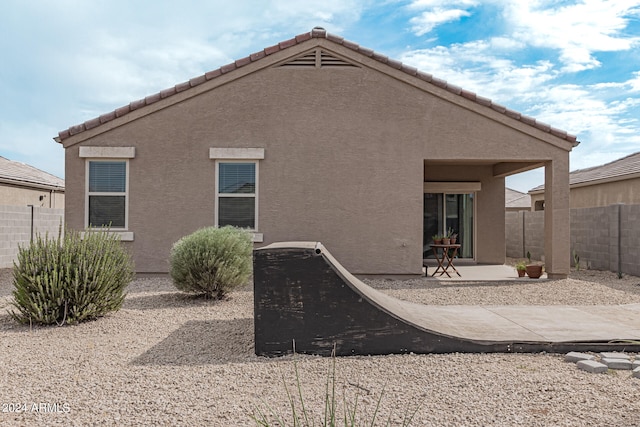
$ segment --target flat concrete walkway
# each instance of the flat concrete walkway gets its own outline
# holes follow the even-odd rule
[[[410,317],[417,322],[417,326],[446,335],[472,340],[495,341],[548,342],[577,342],[631,340],[640,342],[640,304],[601,306],[429,306],[412,304]]]
[[[618,341],[631,340],[640,342],[640,304],[593,306],[519,306],[515,305],[503,306],[431,306],[396,300],[380,293],[357,280],[352,279],[351,283],[363,294],[375,301],[378,306],[384,308],[417,327],[421,329],[453,337],[478,341],[515,342],[567,342]],[[505,265],[461,265],[456,267],[462,277],[453,274],[450,279],[446,275],[431,277],[436,267],[429,266],[427,280],[446,282],[474,282],[511,281],[515,283],[543,281],[548,280],[544,274],[540,279],[519,278],[515,268]]]

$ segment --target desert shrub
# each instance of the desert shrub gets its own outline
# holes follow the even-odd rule
[[[178,289],[186,292],[199,294],[218,299],[223,297],[234,288],[245,283],[251,275],[252,267],[252,252],[253,246],[251,236],[248,231],[230,226],[220,228],[212,227],[204,228],[180,239],[172,247],[170,259],[170,273],[175,285]]]
[[[118,237],[104,230],[87,233],[83,236],[77,231],[69,230],[55,239],[39,235],[27,246],[19,248],[17,260],[13,268],[14,300],[11,304],[16,310],[11,310],[10,315],[20,323],[52,324],[72,324],[95,319],[120,308],[125,297],[124,290],[133,277],[133,268],[130,256],[121,244]]]

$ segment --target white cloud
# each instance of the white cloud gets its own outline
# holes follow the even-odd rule
[[[634,73],[634,78],[630,79],[626,84],[630,86],[632,92],[640,92],[640,71],[638,71]]]
[[[491,41],[478,41],[454,45],[447,47],[440,46],[430,49],[425,49],[408,52],[401,57],[403,61],[435,76],[442,79],[500,103],[515,99],[524,100],[530,98],[539,87],[557,76],[552,63],[548,61],[539,61],[533,64],[517,65],[513,60],[496,55],[501,40],[497,44]]]
[[[514,37],[536,47],[557,49],[561,51],[560,59],[564,65],[564,71],[573,72],[599,67],[600,63],[593,53],[597,52],[630,50],[640,43],[640,37],[625,35],[623,31],[626,27],[630,18],[640,14],[640,3],[636,0],[605,1],[593,0],[584,0],[575,4],[563,6],[553,2],[525,0],[505,0],[504,16],[510,26]]]
[[[414,0],[408,7],[409,10],[418,10],[422,11],[419,15],[410,19],[412,26],[412,30],[417,36],[421,36],[430,32],[439,25],[458,20],[464,17],[472,16],[468,9],[477,5],[477,1],[473,0]]]
[[[409,6],[409,8],[414,9],[423,9],[428,8],[450,6],[465,6],[470,7],[478,5],[478,1],[474,0],[413,0]]]
[[[411,19],[410,21],[413,25],[412,29],[416,35],[420,36],[430,32],[438,25],[452,21],[459,20],[461,17],[470,16],[470,13],[461,9],[448,9],[436,8],[431,11],[424,12],[419,16]]]

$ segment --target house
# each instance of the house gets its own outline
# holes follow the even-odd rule
[[[529,195],[507,187],[505,187],[505,208],[507,212],[514,211],[521,211],[525,210],[527,211],[531,210],[531,198]]]
[[[463,246],[460,255],[477,263],[503,263],[505,259],[505,176],[545,166],[548,206],[545,221],[546,266],[549,277],[566,277],[569,271],[568,224],[568,177],[569,151],[578,144],[576,137],[321,29],[316,28],[195,78],[60,132],[55,140],[65,146],[67,198],[66,226],[82,230],[106,224],[131,248],[138,272],[167,272],[170,249],[175,241],[201,227],[231,225],[252,229],[256,247],[278,241],[321,241],[353,274],[420,275],[432,235],[453,228]]]
[[[10,160],[0,156],[0,205],[9,206],[26,206],[30,205],[38,207],[55,208],[64,208],[65,186],[64,180],[46,172],[26,164]]]
[[[65,198],[65,184],[62,179],[29,165],[7,159],[0,155],[0,268],[11,268],[16,261],[19,248],[27,245],[36,234],[56,236],[63,222]]]
[[[606,164],[589,168],[576,170],[569,173],[570,191],[570,208],[580,208],[606,206],[614,204],[640,204],[640,152],[638,152],[616,160]],[[545,210],[545,186],[541,185],[529,191],[531,198],[531,210]]]

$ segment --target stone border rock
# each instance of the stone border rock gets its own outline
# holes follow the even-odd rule
[[[609,369],[616,370],[631,370],[633,378],[640,378],[640,355],[629,354],[622,352],[603,352],[596,354],[576,352],[570,352],[565,355],[564,361],[568,362],[575,363],[578,369],[593,373],[607,373]]]

